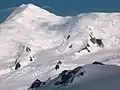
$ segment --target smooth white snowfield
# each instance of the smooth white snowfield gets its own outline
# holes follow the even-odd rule
[[[4,22],[0,24],[0,52],[1,50],[0,57],[0,90],[27,90],[30,86],[34,80],[39,79],[45,82],[49,78],[53,79],[58,76],[59,73],[66,69],[73,69],[78,66],[87,65],[85,64],[90,64],[95,61],[103,62],[109,66],[87,66],[86,68],[88,72],[88,76],[83,77],[83,81],[79,78],[75,84],[69,86],[71,90],[78,90],[79,87],[81,90],[96,90],[97,87],[106,87],[101,90],[109,90],[107,89],[113,90],[113,88],[116,87],[114,90],[120,90],[119,84],[120,78],[118,77],[120,74],[119,68],[120,62],[120,21],[119,23],[120,17],[120,13],[87,13],[78,15],[73,17],[69,16],[66,17],[58,16],[45,10],[38,7],[32,4],[24,4],[17,8]],[[56,70],[54,68],[58,61],[62,61],[62,66],[61,64],[60,69]],[[42,87],[41,86],[42,90],[49,88],[48,90],[53,90],[57,88],[50,89],[53,88],[49,85],[45,86],[47,87]],[[19,69],[15,70],[16,63],[20,62],[21,67]],[[94,73],[99,74],[96,80]],[[101,85],[101,81],[103,84],[103,80],[106,83],[102,86]],[[97,86],[89,89],[88,86],[93,86]],[[29,46],[30,51],[25,50]],[[105,76],[102,77],[101,74],[105,74]],[[62,88],[63,90],[67,90],[67,88]],[[110,66],[112,65],[119,65],[117,66]],[[93,81],[88,81],[91,79]],[[32,58],[32,61],[29,60]]]

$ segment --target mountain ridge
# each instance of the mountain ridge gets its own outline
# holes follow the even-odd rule
[[[0,55],[0,69],[1,83],[5,81],[4,85],[7,84],[6,90],[10,89],[11,90],[16,90],[18,89],[23,90],[27,90],[33,81],[38,78],[45,81],[50,78],[55,78],[58,74],[64,70],[69,70],[79,66],[89,64],[96,61],[110,65],[120,65],[120,56],[119,52],[120,50],[119,46],[120,42],[120,33],[119,29],[120,27],[119,23],[120,17],[120,13],[100,13],[96,12],[94,13],[90,13],[80,14],[76,16],[65,16],[67,17],[58,16],[32,4],[24,4],[16,9],[4,22],[0,24],[0,49],[2,53]],[[62,62],[57,71],[55,68],[58,61]]]

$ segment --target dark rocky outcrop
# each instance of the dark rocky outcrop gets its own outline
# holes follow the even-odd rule
[[[55,70],[58,70],[59,69],[61,64],[62,64],[62,61],[58,61],[55,67]]]
[[[33,61],[32,57],[30,57],[30,61]]]
[[[45,84],[45,82],[43,82],[38,79],[36,79],[32,84],[29,89],[32,89],[37,88]]]
[[[63,72],[59,74],[61,77],[61,79],[60,80],[55,82],[55,85],[64,85],[62,86],[69,84],[67,83],[72,83],[75,77],[74,75],[80,71],[82,67],[78,67],[72,70],[68,70],[70,71],[67,70],[64,70]],[[85,72],[84,70],[84,72],[80,72],[79,75],[79,76],[83,76]]]
[[[96,43],[96,39],[95,38],[91,38],[90,40],[94,45]]]
[[[58,64],[55,66],[55,70],[58,70],[60,67]]]
[[[104,45],[101,39],[96,39],[96,43],[97,43],[99,47],[104,47]]]
[[[60,65],[62,64],[62,61],[58,61],[57,64]]]
[[[70,45],[69,48],[72,48],[72,45]]]
[[[29,52],[31,52],[31,49],[28,47],[26,47],[26,51]]]
[[[66,40],[70,38],[70,35],[68,35],[66,39]]]
[[[22,65],[18,62],[15,67],[15,70],[19,69],[21,66]]]
[[[96,44],[100,47],[104,47],[104,45],[101,39],[92,38],[92,36],[90,40],[93,44]]]
[[[100,62],[96,61],[91,64],[93,64],[102,65],[106,65]]]

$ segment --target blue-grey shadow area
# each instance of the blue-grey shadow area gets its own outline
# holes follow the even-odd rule
[[[81,13],[96,12],[109,12],[107,13],[114,12],[120,12],[120,0],[0,0],[0,9],[5,8],[17,7],[22,4],[25,3],[25,4],[30,3],[32,3],[39,6],[44,8],[45,9],[46,9],[51,12],[55,13],[56,15],[65,16],[74,16]],[[11,10],[7,11],[4,11],[0,12],[0,22],[1,22],[13,11]]]

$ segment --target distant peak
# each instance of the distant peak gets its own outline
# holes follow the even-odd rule
[[[40,12],[40,11],[44,13],[50,13],[46,10],[41,8],[40,7],[30,3],[28,4],[26,4],[26,10],[28,8],[29,9],[38,11],[37,10]]]
[[[54,13],[51,13],[48,11],[44,9],[40,8],[40,7],[30,3],[31,4],[23,4],[21,5],[13,11],[11,15],[7,18],[7,20],[12,19],[16,20],[17,18],[18,20],[18,16],[20,19],[20,16],[24,16],[25,18],[29,16],[30,18],[30,16],[33,17],[37,16],[36,17],[38,16],[44,18],[42,17],[47,18],[51,18],[51,16],[55,18],[56,15],[52,14]],[[17,16],[17,17],[16,18],[16,16]]]
[[[26,6],[34,8],[39,8],[39,7],[33,4],[29,3],[30,4],[26,4]]]

